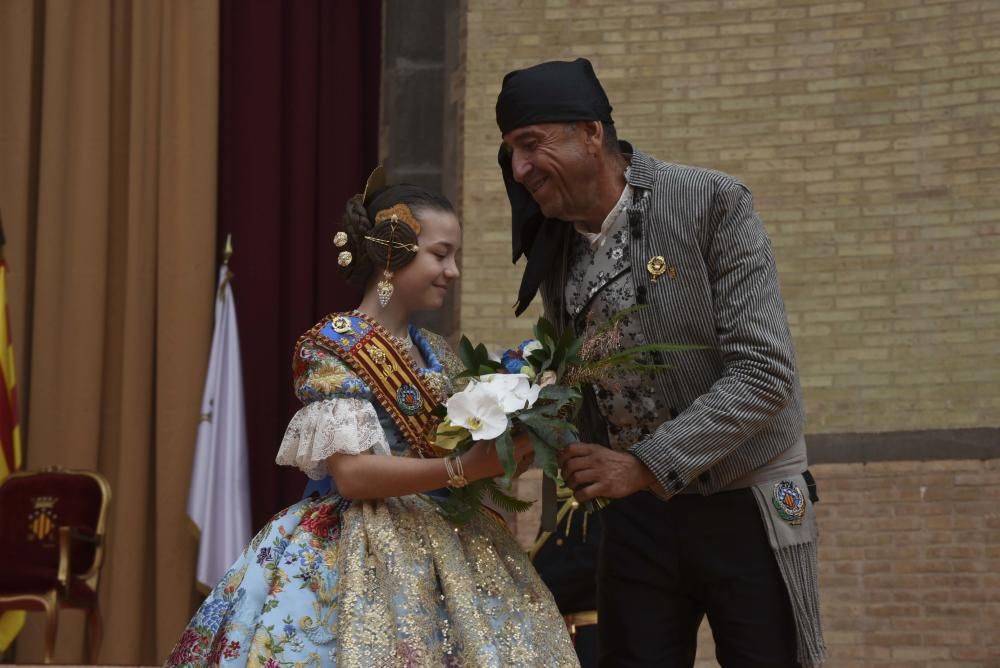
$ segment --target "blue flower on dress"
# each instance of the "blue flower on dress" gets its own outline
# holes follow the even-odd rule
[[[198,620],[195,625],[209,628],[213,630],[217,630],[225,619],[225,615],[230,606],[226,600],[220,598],[214,599],[202,606],[198,613]]]
[[[263,563],[272,559],[271,547],[265,547],[261,548],[257,555],[256,562],[258,565],[262,565]]]
[[[369,388],[367,386],[361,378],[351,377],[344,381],[340,389],[342,393],[350,397],[356,397],[361,398],[370,394]]]

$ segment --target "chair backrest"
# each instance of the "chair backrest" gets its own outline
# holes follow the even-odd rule
[[[79,577],[89,577],[99,566],[103,551],[102,543],[111,493],[107,480],[97,472],[54,469],[35,472],[20,472],[9,475],[0,485],[0,544],[6,546],[4,552],[18,561],[38,567],[57,567],[59,559],[58,527],[69,526],[75,535],[95,540],[71,540],[70,574]]]

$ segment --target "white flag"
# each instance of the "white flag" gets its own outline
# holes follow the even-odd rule
[[[212,589],[241,553],[251,538],[247,441],[239,343],[234,299],[228,278],[228,266],[220,269],[215,309],[215,325],[202,402],[202,416],[198,431],[191,486],[188,501],[188,514],[199,531],[199,548],[196,577],[199,584]]]

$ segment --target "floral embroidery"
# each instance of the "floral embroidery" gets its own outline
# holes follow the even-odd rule
[[[629,236],[623,215],[609,229],[608,243],[593,251],[582,237],[574,240],[570,270],[565,291],[567,309],[581,328],[587,321],[596,326],[618,313],[636,304],[629,252]],[[660,424],[670,418],[670,412],[655,384],[645,377],[610,374],[594,388],[598,406],[607,423],[610,445],[617,450],[628,449],[644,438]],[[623,348],[643,345],[647,342],[636,317],[625,316],[622,320]]]

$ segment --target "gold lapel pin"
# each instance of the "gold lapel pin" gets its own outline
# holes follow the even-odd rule
[[[646,267],[648,272],[651,276],[652,283],[655,283],[659,277],[666,272],[666,263],[663,256],[655,256],[648,261]]]
[[[648,273],[652,276],[651,280],[654,284],[660,276],[665,274],[671,279],[677,278],[677,271],[675,267],[667,265],[664,256],[655,256],[648,261],[646,266]]]

